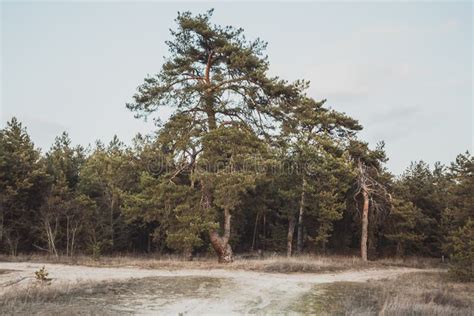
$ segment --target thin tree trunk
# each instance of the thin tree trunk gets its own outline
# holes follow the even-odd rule
[[[362,219],[361,240],[361,246],[360,244],[361,252],[361,257],[363,261],[367,261],[367,251],[368,229],[368,225],[369,203],[369,198],[367,190],[364,188],[362,189],[363,201]]]
[[[148,238],[147,242],[148,240],[147,251],[149,253],[151,253],[151,244],[152,234],[148,234],[148,237],[147,240]]]
[[[257,230],[258,224],[259,214],[261,213],[257,212],[256,217],[254,229],[251,248],[252,253],[254,250],[256,239]]]
[[[398,258],[402,258],[403,256],[403,247],[401,242],[399,241],[397,242],[396,253],[396,257]]]
[[[287,244],[287,257],[291,257],[292,253],[292,248],[293,240],[295,225],[295,220],[294,216],[290,216],[289,219],[288,227]]]
[[[57,258],[58,256],[58,254],[55,243],[58,229],[59,221],[57,217],[55,220],[55,227],[53,232],[50,226],[51,237],[53,253]]]
[[[3,206],[1,202],[0,203],[0,245],[3,239],[4,225],[4,217]]]
[[[114,245],[114,214],[115,198],[113,192],[112,195],[111,202],[110,217],[110,221],[111,237],[110,235],[111,241],[111,248],[113,251]]]
[[[75,239],[76,233],[79,226],[79,224],[75,224],[77,225],[72,229],[71,235],[71,239],[70,254],[71,257],[74,256]]]
[[[267,251],[266,250],[266,214],[264,211],[263,218],[263,250]]]
[[[69,252],[70,238],[70,232],[69,227],[70,225],[69,216],[66,216],[66,248],[66,256],[69,256]]]
[[[45,223],[45,227],[48,243],[48,251],[50,255],[53,255],[57,257],[58,255],[55,244],[56,235],[58,222],[56,218],[56,226],[54,232],[53,230],[50,222],[48,218]]]
[[[51,255],[52,253],[51,237],[50,234],[50,227],[49,220],[46,220],[44,224],[44,227],[48,244],[48,254]]]
[[[305,198],[306,180],[303,175],[302,188],[300,200],[299,214],[298,221],[298,227],[297,246],[297,253],[301,253],[303,249],[303,221],[305,202]]]
[[[17,255],[17,252],[19,240],[19,237],[12,237],[8,231],[5,233],[5,237],[10,251],[10,255],[14,257],[18,256]]]

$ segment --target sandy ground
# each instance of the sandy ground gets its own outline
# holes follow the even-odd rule
[[[374,269],[323,274],[286,274],[264,273],[240,270],[174,270],[142,269],[134,267],[112,268],[91,267],[55,264],[0,262],[0,270],[14,270],[7,273],[0,274],[0,296],[4,291],[13,287],[24,287],[35,282],[34,273],[44,265],[52,280],[50,286],[58,286],[62,284],[73,284],[85,281],[90,282],[128,280],[135,279],[159,277],[188,278],[195,277],[223,280],[222,286],[206,295],[207,290],[202,291],[202,295],[195,295],[187,297],[182,295],[168,296],[162,299],[145,295],[128,299],[140,304],[128,304],[126,300],[121,302],[122,310],[139,314],[218,314],[222,315],[258,313],[262,311],[266,313],[277,313],[285,310],[296,299],[308,291],[316,284],[338,282],[360,282],[388,278],[393,278],[404,273],[422,271],[418,269],[406,268]],[[115,306],[117,310],[121,311],[121,306]]]

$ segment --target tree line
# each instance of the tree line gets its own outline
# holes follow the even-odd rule
[[[472,275],[473,241],[473,158],[468,152],[461,154],[448,167],[438,163],[432,168],[422,161],[411,164],[401,176],[396,177],[384,167],[387,160],[383,142],[372,149],[356,135],[363,128],[357,120],[326,106],[326,100],[314,100],[306,92],[310,82],[302,80],[291,82],[268,75],[269,63],[265,51],[266,43],[260,40],[248,41],[242,29],[229,26],[222,27],[211,23],[212,10],[203,14],[179,13],[168,45],[169,55],[158,74],[146,77],[127,107],[138,117],[153,117],[158,128],[154,135],[137,135],[128,147],[115,136],[108,145],[100,142],[87,148],[72,145],[67,133],[58,136],[50,149],[44,154],[34,146],[24,126],[13,117],[0,132],[0,241],[4,252],[14,255],[20,252],[45,251],[51,255],[87,253],[97,256],[104,253],[125,252],[180,253],[188,258],[210,251],[216,253],[220,262],[232,262],[234,253],[261,250],[282,253],[359,253],[364,260],[387,255],[449,256]],[[171,116],[162,123],[156,114],[164,107],[173,109]]]

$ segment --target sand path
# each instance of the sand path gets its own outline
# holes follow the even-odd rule
[[[214,269],[208,270],[201,269],[192,270],[186,269],[178,270],[145,269],[134,267],[106,268],[72,265],[31,263],[25,262],[16,263],[12,262],[0,262],[0,270],[15,270],[8,273],[0,274],[0,295],[6,290],[16,287],[23,287],[35,282],[34,273],[44,265],[52,279],[51,286],[58,286],[71,283],[125,280],[155,277],[195,277],[216,278],[225,280],[224,285],[211,295],[204,295],[189,297],[166,298],[160,301],[147,296],[133,297],[134,302],[139,300],[139,304],[129,304],[123,302],[122,306],[132,306],[127,310],[139,314],[166,314],[170,315],[187,314],[218,314],[222,315],[247,314],[262,311],[271,313],[285,310],[295,299],[311,289],[316,284],[338,282],[360,282],[394,277],[406,273],[426,270],[403,268],[371,269],[356,271],[347,271],[336,273],[315,274],[311,273],[297,273],[287,274],[267,273],[239,270]]]

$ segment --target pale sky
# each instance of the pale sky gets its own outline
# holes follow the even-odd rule
[[[135,119],[125,106],[147,74],[157,73],[167,53],[165,40],[170,39],[169,29],[175,27],[174,19],[179,11],[199,13],[215,7],[214,23],[243,27],[248,39],[259,37],[269,42],[268,50],[271,74],[290,80],[302,78],[312,81],[309,95],[317,99],[327,98],[330,106],[359,120],[365,128],[360,137],[373,145],[384,139],[389,158],[388,169],[399,174],[414,160],[451,162],[457,154],[473,148],[473,99],[472,95],[473,9],[471,2],[453,3],[406,2],[402,3],[270,3],[227,3],[100,2],[50,3],[6,2],[1,3],[1,129],[13,115],[23,122],[36,145],[46,151],[61,131],[67,131],[75,144],[87,145],[99,139],[107,143],[115,133],[127,144],[137,132],[148,133],[154,130],[153,123]]]

